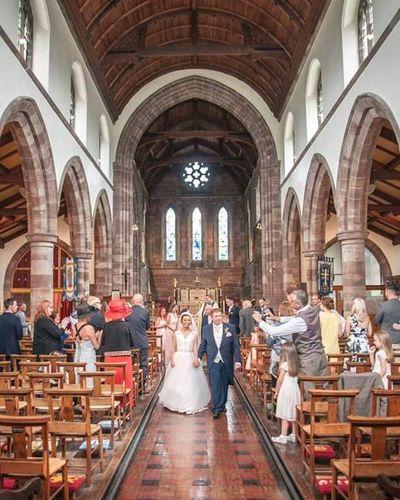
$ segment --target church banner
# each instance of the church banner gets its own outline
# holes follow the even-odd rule
[[[333,292],[334,272],[334,259],[329,257],[319,256],[318,259],[317,280],[318,278],[318,292],[322,295],[328,295]]]
[[[78,300],[77,277],[77,259],[72,258],[68,258],[64,260],[63,269],[63,300],[68,301]]]

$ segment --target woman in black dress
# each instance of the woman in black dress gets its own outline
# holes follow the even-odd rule
[[[44,300],[39,304],[37,313],[35,317],[33,341],[33,352],[37,355],[47,355],[55,352],[62,352],[62,338],[66,335],[65,328],[69,321],[69,318],[65,318],[58,327],[52,319],[53,311],[54,311],[52,303],[48,300]]]

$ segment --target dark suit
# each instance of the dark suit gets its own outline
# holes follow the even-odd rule
[[[393,328],[393,323],[400,323],[400,301],[397,299],[390,299],[380,305],[378,309],[377,313],[375,317],[375,324],[379,325],[381,329],[389,333],[393,344],[400,344],[400,331]]]
[[[240,316],[239,318],[240,309],[238,306],[234,305],[233,305],[229,312],[229,323],[235,326],[236,332],[237,333],[239,333]]]
[[[239,316],[240,320],[240,333],[245,336],[251,336],[254,331],[254,325],[255,325],[253,317],[252,318],[253,312],[253,308],[249,307],[240,310]]]
[[[148,336],[147,331],[150,327],[150,321],[149,312],[144,307],[137,305],[133,305],[131,314],[125,319],[133,326],[134,336],[134,348],[140,348],[140,355],[139,359],[140,367],[143,371],[144,382],[147,378],[148,364]]]
[[[20,354],[20,350],[19,341],[23,335],[23,331],[21,322],[19,317],[16,316],[12,313],[6,312],[0,315],[0,353],[8,355],[15,354]]]
[[[229,384],[233,385],[234,367],[234,362],[241,363],[240,349],[236,333],[235,335],[234,325],[227,323],[222,323],[222,337],[219,350],[222,360],[217,363],[215,362],[218,352],[218,348],[214,336],[214,326],[212,323],[204,328],[204,335],[199,348],[198,357],[201,359],[206,353],[207,357],[207,364],[211,387],[212,405],[212,409],[213,413],[219,413],[223,411],[225,407],[227,399]]]

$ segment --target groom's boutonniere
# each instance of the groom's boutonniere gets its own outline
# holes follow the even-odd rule
[[[231,337],[232,335],[232,333],[230,332],[228,328],[225,328],[224,332],[226,336],[227,337]]]

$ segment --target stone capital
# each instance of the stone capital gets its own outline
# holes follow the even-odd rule
[[[324,251],[322,250],[307,250],[302,252],[304,257],[304,258],[308,259],[315,258],[319,257],[319,256],[324,254]]]
[[[93,253],[88,252],[76,251],[72,251],[71,249],[71,255],[81,260],[91,260],[93,256]]]
[[[349,230],[347,231],[343,231],[338,233],[337,238],[338,236],[338,241],[344,242],[346,244],[353,244],[365,242],[368,237],[369,232],[361,230],[357,231],[353,231]]]
[[[32,245],[30,246],[50,246],[57,244],[58,240],[58,239],[57,235],[52,234],[40,233],[29,233],[25,235],[25,236],[30,244]]]

